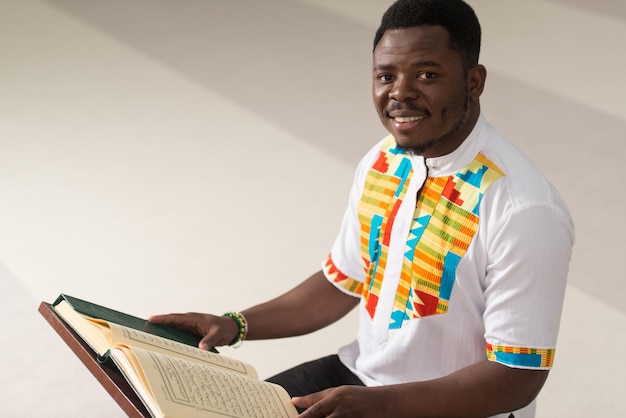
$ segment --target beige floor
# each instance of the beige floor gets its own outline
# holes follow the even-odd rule
[[[369,99],[369,66],[372,36],[386,0],[133,0],[0,0],[0,279],[1,303],[0,410],[1,417],[122,417],[122,412],[36,313],[38,303],[65,292],[139,315],[183,310],[222,311],[242,308],[280,293],[314,271],[328,251],[340,221],[354,167],[362,152],[383,135]],[[626,322],[624,251],[624,185],[620,186],[618,162],[626,158],[626,58],[622,45],[626,37],[626,3],[621,0],[473,0],[484,29],[483,62],[490,70],[482,107],[488,118],[536,160],[569,202],[577,227],[577,239],[555,367],[540,397],[537,417],[626,417],[624,394]],[[258,365],[262,376],[333,350],[354,336],[352,315],[335,326],[306,337],[282,341],[246,343],[242,349],[225,352]]]

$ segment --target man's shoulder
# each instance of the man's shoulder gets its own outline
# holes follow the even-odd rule
[[[489,195],[501,194],[512,207],[531,205],[550,205],[565,206],[557,190],[541,169],[524,151],[489,124],[488,131],[488,137],[480,152],[500,169],[503,175],[494,189],[490,191]]]

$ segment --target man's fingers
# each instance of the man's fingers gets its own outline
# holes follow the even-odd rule
[[[158,324],[166,324],[170,315],[153,315],[148,318],[148,322]]]
[[[237,324],[232,318],[226,317],[220,317],[213,315],[190,312],[182,314],[152,315],[148,320],[152,323],[171,326],[184,331],[196,334],[202,337],[198,347],[205,350],[208,350],[213,347],[228,344],[235,339],[239,331]]]
[[[198,322],[196,318],[197,314],[169,314],[165,315],[153,315],[147,320],[151,323],[170,326],[189,332],[198,334],[200,330],[198,326]]]
[[[299,397],[293,397],[292,402],[296,407],[307,409],[299,416],[302,418],[306,418],[321,417],[325,416],[325,412],[322,409],[323,407],[320,401],[325,398],[328,389],[323,391]]]
[[[163,315],[155,315],[148,317],[148,321],[152,323],[167,325],[174,325],[185,321],[184,317],[188,314],[165,314]]]

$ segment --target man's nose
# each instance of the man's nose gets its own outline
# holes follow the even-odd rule
[[[400,77],[396,79],[392,89],[390,90],[389,94],[389,98],[395,101],[402,102],[413,100],[418,97],[418,91],[415,84],[415,80],[410,77]]]

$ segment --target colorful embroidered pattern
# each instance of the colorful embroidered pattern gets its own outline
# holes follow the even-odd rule
[[[415,212],[414,223],[407,241],[403,268],[389,328],[400,328],[403,321],[443,313],[447,311],[458,264],[466,252],[478,228],[479,215],[478,210],[480,202],[485,191],[493,182],[504,175],[501,170],[480,153],[468,166],[454,175],[448,177],[428,178],[422,188]]]
[[[484,192],[496,180],[505,174],[482,154],[478,154],[469,165],[457,173],[448,177],[427,178],[423,186],[414,212],[413,223],[406,241],[405,254],[397,293],[390,320],[390,328],[400,328],[404,321],[446,312],[456,276],[457,265],[465,254],[477,230],[479,218],[478,208]],[[386,266],[391,236],[396,215],[404,199],[413,171],[410,158],[397,148],[394,138],[389,136],[383,143],[379,156],[367,175],[361,199],[358,205],[358,215],[361,228],[360,240],[362,262],[366,277],[361,289],[367,312],[373,318],[376,310]],[[329,255],[325,267],[326,274],[350,292],[357,291],[359,287],[356,281],[339,272]]]
[[[328,278],[329,278],[342,287],[343,289],[356,295],[361,295],[363,287],[363,283],[362,283],[347,276],[337,269],[334,263],[330,254],[327,259],[323,266],[323,270]]]
[[[363,193],[358,208],[359,219],[361,226],[361,252],[366,278],[362,294],[366,302],[365,307],[370,316],[374,317],[387,261],[389,243],[397,211],[406,192],[412,171],[411,161],[396,148],[395,140],[390,136],[384,142],[379,157],[367,175]]]
[[[529,348],[511,347],[498,345],[494,345],[487,343],[486,346],[487,357],[489,361],[494,361],[508,365],[513,366],[536,368],[551,368],[553,364],[555,349],[539,349]]]

